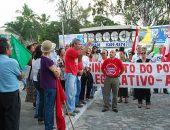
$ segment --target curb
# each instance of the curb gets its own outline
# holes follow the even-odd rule
[[[101,91],[101,88],[97,88],[99,89],[95,92],[94,98],[89,100],[86,105],[85,104],[82,108],[78,109],[80,110],[80,113],[76,114],[76,116],[75,117],[71,117],[72,123],[75,124],[75,123],[81,116],[86,110],[89,106],[90,108],[90,106],[95,100],[99,95]],[[66,126],[66,130],[68,130],[72,129],[72,126],[70,121],[68,117],[69,116],[65,116]]]

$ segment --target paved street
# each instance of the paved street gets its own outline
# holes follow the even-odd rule
[[[118,105],[119,112],[117,113],[112,112],[111,110],[107,112],[103,113],[101,112],[102,108],[102,100],[100,92],[94,101],[93,101],[91,105],[89,104],[85,107],[81,109],[81,114],[78,115],[74,118],[72,118],[73,122],[75,122],[75,126],[76,130],[170,130],[170,95],[160,94],[152,94],[151,103],[152,103],[151,108],[150,110],[146,110],[144,106],[141,109],[137,108],[137,101],[132,100],[132,97],[129,98],[129,103],[127,104],[123,103],[119,104]],[[21,94],[22,104],[21,117],[20,126],[20,130],[44,130],[44,126],[39,126],[36,119],[33,118],[34,114],[34,110],[31,103],[25,103],[24,100],[25,92],[22,91]],[[69,122],[68,117],[66,118],[67,126],[70,125]],[[88,105],[89,107],[85,112],[85,110]]]
[[[151,103],[152,103],[151,108],[150,110],[146,109],[144,105],[141,109],[137,107],[137,101],[132,100],[131,96],[128,104],[122,103],[118,105],[119,112],[117,113],[114,112],[110,110],[110,111],[103,113],[101,112],[102,108],[102,99],[98,97],[94,102],[80,118],[76,123],[75,126],[76,126],[76,130],[170,130],[170,95],[160,94],[152,94]]]

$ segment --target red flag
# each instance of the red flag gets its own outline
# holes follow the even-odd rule
[[[66,97],[61,84],[60,81],[59,77],[58,79],[57,77],[56,82],[57,87],[56,92],[56,122],[58,130],[65,130],[66,129],[66,125],[65,120],[62,109],[62,105],[66,99]]]
[[[136,47],[138,43],[138,27],[136,27],[136,32],[134,41],[132,47],[132,52],[135,53]]]
[[[162,53],[163,57],[162,55],[162,61],[165,62],[169,62],[170,60],[170,26],[169,24],[168,31],[168,36],[167,37],[163,48]]]

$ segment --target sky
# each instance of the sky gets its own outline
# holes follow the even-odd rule
[[[55,11],[56,9],[55,2],[48,2],[48,0],[1,0],[0,15],[0,27],[1,27],[7,22],[9,22],[15,20],[15,17],[20,14],[18,14],[17,15],[16,10],[22,10],[22,8],[25,2],[27,4],[29,8],[31,8],[34,12],[36,14],[40,15],[44,13],[51,16],[51,19],[49,20],[57,20],[57,12]],[[88,6],[88,3],[91,1],[89,0],[80,0],[80,4],[83,5]],[[58,0],[54,0],[56,1]]]
[[[29,8],[31,8],[34,12],[36,14],[40,15],[44,13],[51,16],[50,19],[51,21],[56,20],[58,20],[57,16],[57,12],[55,10],[57,9],[55,5],[58,0],[54,0],[54,2],[49,2],[49,0],[1,0],[0,15],[0,27],[2,27],[5,23],[10,22],[15,20],[16,16],[20,15],[16,13],[16,10],[22,10],[22,8],[25,2],[27,4]],[[79,4],[85,7],[86,8],[91,1],[92,3],[92,0],[79,0]],[[119,17],[117,18],[115,18],[115,20],[120,19]],[[114,4],[116,0],[112,0],[113,2]]]

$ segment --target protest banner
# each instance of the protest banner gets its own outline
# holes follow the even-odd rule
[[[170,64],[169,62],[166,62],[162,63],[124,63],[125,71],[121,76],[119,79],[120,81],[120,87],[135,88],[166,88],[170,87]],[[94,85],[97,86],[103,86],[105,77],[101,71],[101,65],[100,63],[92,62],[90,64],[90,72],[92,73],[94,80]]]

